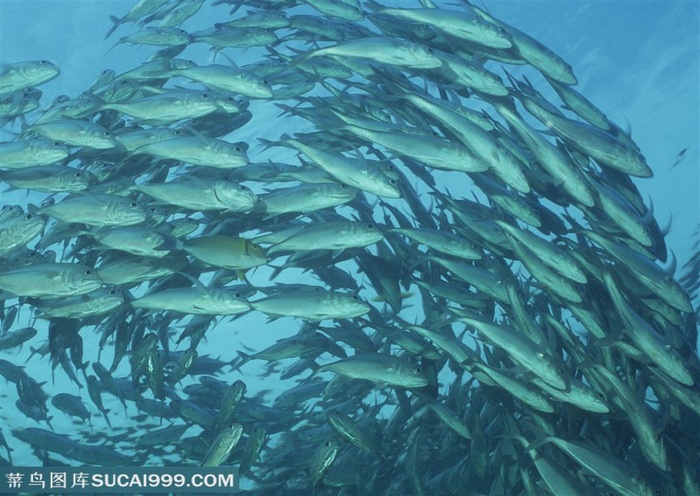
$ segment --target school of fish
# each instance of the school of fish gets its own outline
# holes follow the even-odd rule
[[[2,418],[27,418],[0,432],[0,463],[11,466],[13,450],[32,447],[35,464],[240,466],[244,495],[700,495],[700,362],[697,349],[700,258],[696,254],[675,277],[676,264],[652,211],[634,184],[654,170],[630,136],[577,90],[573,68],[546,46],[467,1],[424,0],[383,5],[371,0],[140,0],[107,32],[131,30],[115,43],[142,47],[143,63],[120,75],[107,68],[86,92],[46,103],[38,86],[62,75],[50,61],[15,61],[0,72],[0,123],[17,138],[0,143],[1,189],[27,191],[24,204],[1,203],[0,260]],[[233,331],[252,312],[276,323],[240,332],[261,334],[281,327],[291,330],[270,347],[244,350]],[[204,31],[185,31],[182,23],[223,3],[229,16]],[[32,378],[32,370],[49,367],[71,383],[70,393]],[[246,126],[262,111],[276,116],[253,138]],[[58,415],[74,416],[76,428],[64,433],[50,423]],[[242,65],[233,62],[247,49],[263,54],[258,62]],[[224,349],[206,346],[213,335],[230,335]],[[21,346],[32,351],[26,364],[14,359]],[[274,378],[283,389],[262,390],[260,385]],[[266,377],[250,374],[255,363]],[[99,340],[98,352],[84,344]],[[207,55],[188,58],[194,48]]]

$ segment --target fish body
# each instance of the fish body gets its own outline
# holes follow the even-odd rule
[[[221,289],[192,287],[168,289],[152,293],[132,301],[133,308],[147,308],[153,310],[168,310],[183,313],[189,313],[201,315],[234,315],[248,311],[251,307],[249,303],[234,292]]]
[[[412,9],[395,9],[391,8],[379,10],[378,14],[384,15],[417,23],[426,24],[444,33],[459,39],[476,43],[488,47],[505,49],[510,48],[513,44],[507,32],[490,22],[486,21],[468,4],[464,4],[465,10],[436,9],[432,8]]]
[[[0,273],[0,289],[18,296],[40,297],[52,298],[66,296],[74,296],[88,293],[102,286],[102,281],[93,269],[85,265],[74,263],[48,263],[25,266]]]
[[[138,190],[158,200],[167,204],[198,211],[223,210],[234,212],[244,212],[252,210],[257,200],[257,195],[245,186],[227,181],[194,178],[196,179],[183,179],[159,183],[145,183],[137,186]]]
[[[90,148],[102,150],[114,148],[117,144],[116,140],[111,132],[105,128],[96,124],[86,121],[70,119],[60,119],[30,126],[26,131],[32,131],[50,140],[55,140],[70,145]]]
[[[343,250],[349,248],[364,247],[378,242],[385,236],[375,224],[346,221],[334,221],[317,224],[309,224],[297,233],[267,249],[267,256],[283,251],[335,250]]]
[[[139,224],[146,220],[146,214],[142,206],[136,201],[121,196],[90,192],[92,193],[79,193],[74,196],[68,197],[53,205],[42,207],[39,212],[50,216],[58,220],[68,223],[76,222],[98,227],[107,226],[130,226]]]
[[[63,142],[47,139],[34,139],[36,140],[6,142],[0,143],[0,168],[7,169],[22,169],[50,165],[60,161],[68,156],[69,152]]]
[[[241,146],[222,140],[212,138],[194,137],[178,137],[150,143],[135,149],[135,153],[143,153],[163,159],[172,159],[196,165],[227,169],[232,169],[245,166],[248,162],[245,152]]]
[[[272,98],[273,94],[270,85],[263,79],[250,72],[236,68],[215,64],[205,66],[198,66],[172,70],[169,74],[173,76],[178,76],[185,77],[190,79],[218,89],[246,96],[250,98],[265,99]]]
[[[182,242],[182,248],[186,253],[207,264],[232,270],[245,270],[263,265],[268,261],[262,248],[247,239],[229,236],[203,236],[190,239]]]
[[[320,367],[317,372],[331,371],[349,378],[370,380],[377,383],[410,388],[419,388],[427,385],[428,381],[420,368],[409,361],[385,354],[359,354]]]
[[[214,467],[219,466],[225,463],[229,455],[238,443],[243,432],[242,425],[235,423],[231,423],[220,430],[216,437],[212,442],[204,458],[201,463],[201,467]]]
[[[0,98],[22,89],[34,87],[49,81],[57,77],[60,73],[60,69],[55,65],[45,60],[38,61],[27,61],[8,64],[4,64],[0,73]]]
[[[370,311],[370,306],[357,297],[349,294],[318,289],[300,290],[289,292],[280,292],[251,302],[252,308],[273,316],[284,316],[304,318],[314,321],[329,319],[343,319],[361,316]]]
[[[438,67],[442,65],[442,61],[430,53],[426,47],[407,41],[394,38],[376,36],[378,37],[363,38],[352,40],[332,46],[319,49],[301,56],[297,63],[308,60],[312,57],[327,56],[339,59],[346,58],[366,58],[378,63],[414,69],[429,69]]]

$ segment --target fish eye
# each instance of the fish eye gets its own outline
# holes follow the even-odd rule
[[[106,136],[111,136],[111,132],[106,130],[106,131],[103,132],[103,135]]]
[[[74,177],[81,177],[82,175],[83,174],[79,171],[78,171],[74,173]]]
[[[242,297],[242,294],[239,292],[235,292],[234,295],[234,297],[238,298]]]
[[[30,220],[34,217],[33,214],[30,213],[28,214],[23,218],[26,220]]]
[[[359,296],[355,295],[354,296],[353,294],[352,299],[356,301],[360,301],[360,300]]]
[[[62,142],[58,141],[54,141],[53,143],[52,141],[52,146],[58,147],[62,146]]]
[[[242,150],[240,146],[234,146],[234,151],[239,152],[243,151]]]
[[[45,60],[41,60],[40,62],[39,60],[39,64],[45,65],[50,63],[49,62]]]
[[[131,202],[128,207],[135,208],[139,205],[138,204],[137,202]]]
[[[211,96],[207,93],[204,93],[201,95],[203,99],[209,99],[210,97]]]
[[[152,213],[157,213],[158,211],[157,207],[150,207],[149,212]]]
[[[394,185],[398,183],[398,181],[396,179],[392,178],[389,180],[390,184]]]
[[[369,229],[374,229],[375,227],[374,225],[370,223],[371,224],[367,224],[366,227]]]
[[[332,445],[330,441],[326,441],[325,446],[327,447],[331,447],[331,445]]]
[[[93,271],[89,269],[85,269],[87,270],[83,271],[83,275],[90,276],[88,275],[92,275]]]
[[[107,293],[110,295],[116,295],[117,293],[116,289],[112,289]]]
[[[178,136],[182,135],[182,131],[178,129],[174,131],[174,135]]]

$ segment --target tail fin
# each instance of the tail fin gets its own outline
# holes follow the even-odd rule
[[[114,31],[121,25],[122,21],[122,19],[120,19],[113,15],[112,16],[111,14],[110,19],[114,25],[110,28],[105,37],[105,40],[109,38]]]

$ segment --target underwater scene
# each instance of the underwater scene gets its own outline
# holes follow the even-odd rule
[[[7,486],[21,467],[136,473],[139,467],[236,471],[237,487],[207,493],[296,496],[549,495],[700,496],[700,362],[697,349],[700,300],[700,12],[696,1],[238,0],[0,1],[0,494],[93,494],[89,487],[53,491],[46,485]],[[199,494],[170,478],[170,488],[111,487],[111,494]]]

